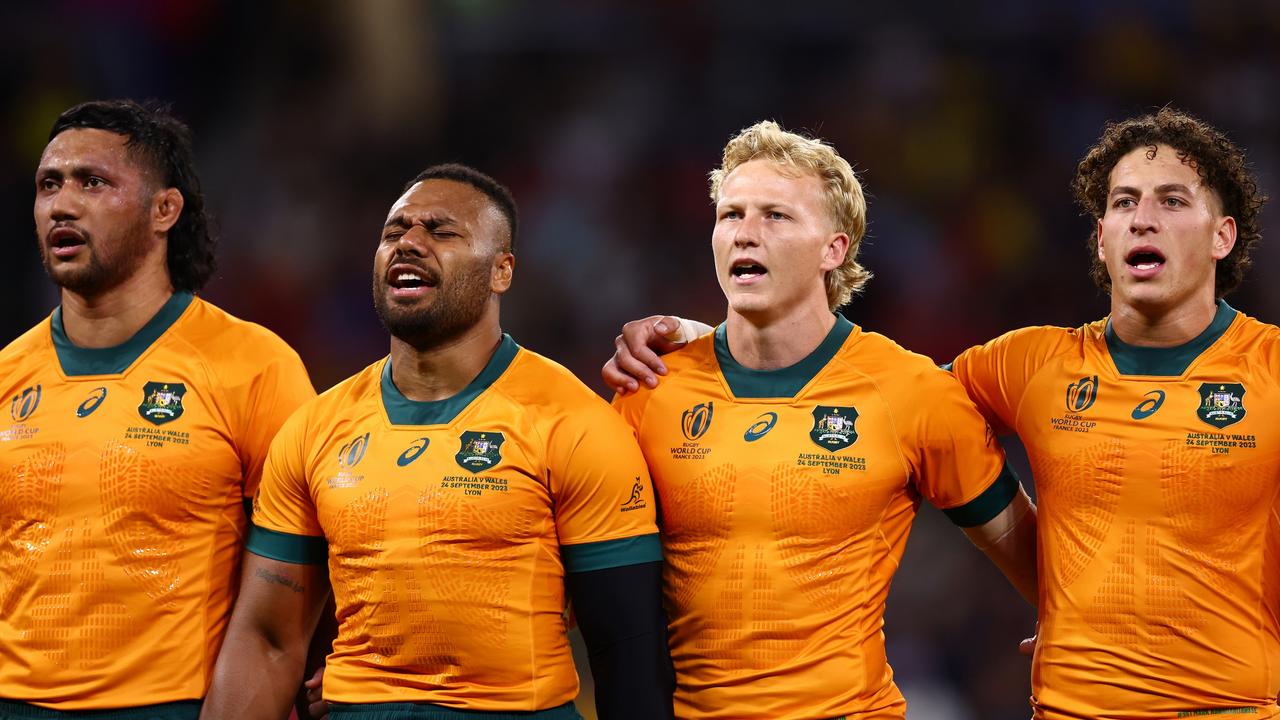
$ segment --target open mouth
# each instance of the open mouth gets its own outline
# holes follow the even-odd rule
[[[430,271],[405,264],[398,264],[391,267],[388,272],[388,283],[392,288],[400,290],[413,290],[438,286],[439,279],[437,275]]]
[[[1141,271],[1147,271],[1154,270],[1162,266],[1165,262],[1165,257],[1159,250],[1153,247],[1143,246],[1130,250],[1125,259],[1126,264],[1135,269]]]
[[[60,258],[67,258],[75,254],[79,249],[87,244],[87,235],[77,228],[70,226],[59,226],[50,231],[47,236],[47,243],[51,249],[54,256]]]
[[[751,280],[765,275],[768,271],[764,266],[753,260],[747,259],[735,260],[731,266],[730,273],[736,278],[743,280]]]

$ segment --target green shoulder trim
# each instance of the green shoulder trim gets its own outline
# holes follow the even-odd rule
[[[437,401],[416,401],[406,398],[395,385],[392,379],[392,369],[390,357],[385,362],[381,377],[381,397],[389,419],[393,425],[408,425],[423,426],[449,423],[479,395],[501,376],[513,361],[520,347],[509,335],[504,333],[498,348],[479,375],[461,391],[452,397]]]
[[[803,359],[790,367],[774,370],[756,370],[742,366],[733,358],[728,346],[726,324],[719,325],[714,332],[714,350],[722,373],[735,397],[744,399],[753,398],[791,398],[801,391],[833,358],[852,331],[854,325],[841,315],[835,314],[836,321],[826,337],[815,350]]]
[[[561,546],[562,557],[566,571],[571,573],[586,572],[659,561],[663,560],[661,544],[657,533],[645,535],[590,543]]]
[[[327,562],[327,540],[323,537],[299,535],[275,531],[252,524],[245,547],[250,553],[287,563],[316,565]]]
[[[1011,467],[1006,463],[992,484],[980,495],[962,506],[943,510],[944,514],[956,525],[964,528],[980,526],[990,521],[1007,508],[1017,494],[1020,484],[1018,479]]]
[[[51,321],[53,345],[60,364],[65,374],[71,376],[114,375],[122,373],[166,331],[171,327],[192,303],[194,295],[184,292],[178,292],[173,294],[153,317],[128,340],[117,346],[106,348],[83,348],[73,345],[66,334],[62,318],[61,306],[54,309]]]
[[[1176,377],[1182,375],[1193,361],[1223,335],[1239,313],[1220,298],[1213,321],[1196,337],[1183,345],[1166,348],[1145,347],[1130,345],[1122,341],[1115,333],[1110,318],[1106,323],[1104,335],[1108,350],[1120,375],[1131,375]]]
[[[572,702],[553,708],[537,711],[492,712],[454,709],[429,703],[389,702],[361,704],[329,703],[330,715],[336,718],[351,718],[355,720],[583,720]]]
[[[109,710],[85,711],[61,711],[12,700],[0,700],[0,719],[7,720],[197,720],[201,710],[201,700],[181,701]]]

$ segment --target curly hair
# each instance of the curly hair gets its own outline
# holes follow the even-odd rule
[[[1173,148],[1180,161],[1191,167],[1220,200],[1222,215],[1234,218],[1237,230],[1236,242],[1230,253],[1216,264],[1215,296],[1220,298],[1238,288],[1251,264],[1250,253],[1261,237],[1258,221],[1260,209],[1267,200],[1247,166],[1243,152],[1219,130],[1188,114],[1166,107],[1155,113],[1119,122],[1108,123],[1098,141],[1078,164],[1072,187],[1075,200],[1085,214],[1099,221],[1107,210],[1111,172],[1120,159],[1138,147],[1148,148],[1147,157],[1154,158],[1158,144]],[[1096,284],[1105,291],[1110,291],[1111,283],[1105,265],[1098,257],[1098,232],[1096,223],[1088,244],[1092,262],[1091,274]]]
[[[140,104],[131,100],[105,100],[81,103],[63,112],[55,121],[49,135],[49,141],[68,129],[99,129],[127,137],[126,146],[134,156],[148,167],[162,186],[176,188],[185,201],[178,219],[168,233],[167,264],[171,283],[176,291],[195,292],[201,290],[214,273],[216,240],[210,230],[210,220],[206,211],[200,182],[195,170],[191,130],[173,115],[166,106],[151,102]]]
[[[857,254],[866,229],[866,202],[861,185],[850,165],[830,144],[783,130],[775,121],[763,121],[745,129],[729,141],[724,149],[721,166],[710,173],[710,195],[713,202],[719,202],[721,185],[732,171],[751,160],[763,159],[814,172],[823,183],[825,199],[836,229],[849,237],[850,244],[843,263],[826,274],[825,287],[829,308],[834,310],[848,303],[853,294],[861,291],[873,274],[857,262]]]

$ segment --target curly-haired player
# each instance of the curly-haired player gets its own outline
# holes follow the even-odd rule
[[[1034,327],[1017,330],[959,355],[952,369],[992,427],[1021,436],[1033,468],[1039,500],[1040,631],[1031,678],[1036,719],[1144,720],[1204,716],[1280,717],[1280,454],[1280,329],[1238,312],[1221,299],[1239,284],[1258,236],[1257,215],[1264,200],[1239,150],[1223,133],[1184,113],[1167,109],[1108,126],[1080,164],[1073,188],[1082,207],[1096,222],[1090,244],[1095,276],[1111,295],[1110,317],[1076,328]],[[604,377],[622,391],[657,381],[652,372],[662,366],[645,345],[661,346],[654,318],[628,324]],[[658,330],[677,327],[677,319],[664,317]]]

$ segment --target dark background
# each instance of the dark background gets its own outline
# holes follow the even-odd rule
[[[0,254],[0,339],[9,340],[44,317],[58,300],[39,266],[32,224],[33,172],[51,123],[61,110],[86,98],[163,98],[192,126],[207,199],[219,225],[221,269],[205,295],[228,310],[274,329],[299,351],[321,390],[379,358],[388,346],[369,298],[371,258],[385,213],[406,180],[428,164],[453,160],[475,164],[511,186],[523,212],[515,286],[504,304],[504,327],[523,344],[567,364],[593,387],[621,322],[661,310],[718,322],[724,305],[712,272],[706,175],[732,133],[765,117],[831,141],[859,172],[869,195],[870,228],[862,260],[877,276],[845,312],[854,321],[943,362],[970,345],[1025,324],[1077,325],[1104,315],[1108,304],[1087,278],[1089,223],[1072,204],[1068,188],[1075,164],[1106,122],[1172,104],[1216,123],[1246,149],[1264,188],[1276,189],[1280,5],[1267,2],[1161,1],[817,3],[543,1],[195,2],[67,0],[0,9],[0,184],[7,239]],[[926,507],[894,585],[886,626],[891,663],[920,720],[1026,719],[1029,662],[1016,654],[1016,642],[1031,630],[1033,614],[959,532]],[[1270,323],[1280,319],[1275,246],[1264,238],[1249,283],[1229,300]]]

